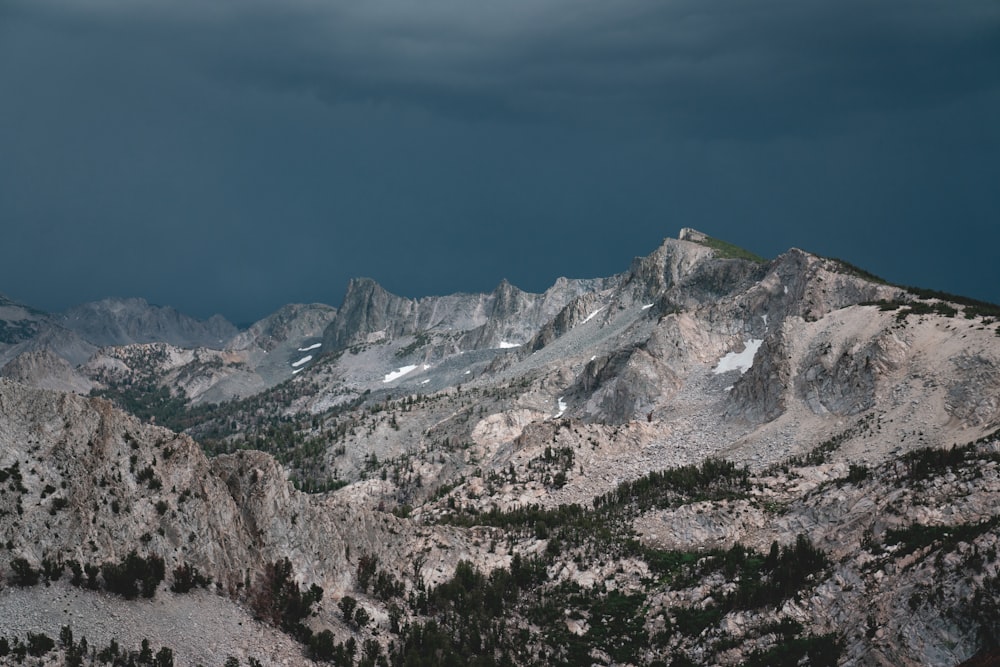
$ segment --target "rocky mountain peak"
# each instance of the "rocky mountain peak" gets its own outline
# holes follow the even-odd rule
[[[406,329],[415,304],[412,300],[389,293],[373,279],[363,277],[350,279],[343,301],[334,318],[324,333],[324,351],[329,352],[341,349],[348,346],[377,339],[385,339]]]
[[[60,325],[77,333],[87,341],[99,346],[124,345],[135,343],[164,342],[183,347],[206,347],[221,349],[229,339],[238,333],[238,329],[218,314],[203,322],[183,314],[170,306],[155,306],[140,298],[110,298],[74,307],[64,313],[59,320]]]
[[[703,244],[709,239],[708,235],[702,232],[692,228],[685,227],[681,229],[678,235],[678,240]]]
[[[698,265],[714,256],[712,250],[704,245],[686,240],[678,240],[666,238],[660,246],[650,254],[644,257],[638,257],[634,259],[627,273],[626,282],[631,285],[633,291],[638,299],[652,299],[661,296],[670,288],[681,283],[684,277],[691,274]]]

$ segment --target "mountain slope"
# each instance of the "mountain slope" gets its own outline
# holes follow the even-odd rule
[[[390,515],[294,491],[272,458],[256,451],[208,460],[193,440],[141,422],[112,408],[106,401],[36,390],[0,379],[0,469],[8,486],[0,496],[0,536],[10,559],[21,558],[37,569],[46,561],[98,565],[119,560],[134,550],[164,558],[167,573],[184,564],[194,566],[236,602],[251,603],[254,581],[264,576],[265,565],[288,557],[297,580],[321,586],[329,597],[340,598],[351,582],[357,559],[367,554],[390,564],[416,552],[425,554],[426,569],[399,573],[406,579],[419,575],[432,582],[454,567],[458,558],[479,552],[455,529],[418,529]],[[316,625],[342,630],[332,605],[319,609]]]
[[[109,349],[100,356],[107,372],[149,367],[149,381],[175,386],[223,372],[212,355],[282,360],[286,381],[232,402],[180,412],[184,425],[215,457],[207,460],[193,440],[126,418],[107,403],[0,384],[0,467],[18,462],[19,481],[1,499],[0,536],[33,565],[51,558],[118,558],[133,548],[175,564],[189,562],[218,581],[233,603],[261,613],[254,587],[265,565],[287,557],[299,585],[317,584],[327,591],[309,632],[285,628],[310,644],[305,653],[344,665],[353,640],[354,658],[403,665],[421,655],[456,664],[573,665],[959,664],[1000,640],[1000,357],[999,308],[883,283],[846,264],[793,249],[767,262],[689,229],[614,277],[585,281],[561,280],[543,295],[526,294],[504,282],[492,294],[403,299],[368,280],[352,281],[341,309],[293,308],[233,340],[225,351],[183,350],[160,344]]]

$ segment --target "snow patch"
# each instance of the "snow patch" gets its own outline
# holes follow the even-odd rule
[[[516,348],[521,346],[521,344],[500,340],[499,345],[499,349],[505,349]]]
[[[784,294],[788,295],[788,288],[786,284],[783,288]]]
[[[589,314],[580,324],[584,324],[589,321],[603,310],[604,310],[605,306],[600,307]]]
[[[763,343],[763,339],[752,339],[744,342],[744,350],[741,352],[730,352],[721,358],[717,365],[713,370],[713,373],[719,374],[735,370],[739,370],[741,374],[746,373],[752,366],[754,356]]]
[[[558,413],[554,415],[554,418],[558,418],[562,416],[567,408],[567,404],[564,402],[563,397],[559,397],[557,400],[558,409]]]
[[[385,375],[384,378],[383,383],[389,383],[417,369],[417,365],[407,365]]]
[[[292,367],[299,367],[313,359],[313,355],[308,355],[291,364]]]
[[[768,315],[766,314],[761,315],[765,329],[767,328],[768,324]]]
[[[468,375],[471,374],[471,370],[466,370],[464,373],[464,375]]]
[[[650,304],[643,305],[641,309],[642,310],[647,310],[653,307],[654,303],[648,303]]]
[[[315,343],[315,344],[302,348],[298,348],[298,351],[303,352],[305,352],[320,348],[322,345],[322,343]]]
[[[430,381],[430,379],[429,378],[420,382],[421,385],[425,385],[429,383]]]
[[[597,357],[597,355],[593,355],[590,359],[589,361],[594,361]]]
[[[293,369],[292,372],[293,375],[298,373],[305,369],[303,368],[296,368],[298,369]]]

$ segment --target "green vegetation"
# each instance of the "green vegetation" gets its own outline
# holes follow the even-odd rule
[[[652,645],[668,646],[671,637],[695,637],[718,626],[723,616],[733,610],[772,607],[801,593],[830,562],[803,535],[793,545],[782,547],[775,545],[767,557],[738,545],[729,550],[706,554],[645,551],[644,556],[668,588],[680,589],[713,574],[722,574],[727,586],[736,585],[734,592],[724,594],[721,588],[710,593],[715,601],[707,607],[677,606],[670,609],[666,629],[651,638],[646,628],[649,600],[647,593],[622,591],[599,584],[587,589],[566,580],[558,583],[548,580],[547,569],[552,563],[550,556],[526,561],[516,554],[510,566],[484,575],[467,562],[460,563],[452,579],[427,591],[420,585],[409,600],[416,611],[428,619],[403,628],[398,646],[390,656],[392,665],[502,665],[525,664],[572,665],[589,664],[595,651],[606,653],[616,663],[644,664],[645,651]],[[828,652],[837,646],[836,637],[803,635],[800,624],[784,623],[785,640],[764,656],[799,655],[818,665],[816,651]],[[530,636],[507,620],[520,615],[540,631]],[[566,618],[585,619],[584,631],[578,633],[568,630]]]
[[[858,485],[869,477],[869,471],[868,467],[862,464],[858,464],[850,463],[849,470],[846,480],[851,484]]]
[[[981,317],[995,319],[1000,318],[1000,305],[972,298],[931,289],[895,284],[841,259],[829,258],[838,264],[842,272],[876,283],[899,288],[915,296],[920,300],[927,301],[932,300],[948,303],[938,304],[921,304],[911,301],[900,302],[882,300],[870,303],[869,305],[877,305],[883,310],[895,310],[902,306],[911,308],[915,314],[936,313],[951,317],[957,316],[957,310],[948,304],[957,304],[962,306],[966,318]],[[901,320],[909,313],[898,316]]]
[[[267,622],[304,642],[308,642],[312,635],[311,630],[302,622],[312,614],[312,605],[321,601],[324,589],[314,584],[306,590],[301,590],[293,579],[291,561],[284,559],[268,564],[256,583],[251,598],[251,605],[258,618]]]
[[[935,299],[961,305],[966,318],[983,317],[995,318],[1000,317],[1000,305],[967,297],[929,289],[906,286],[904,289],[922,299]]]
[[[23,557],[19,557],[12,560],[10,565],[12,573],[10,581],[16,586],[25,587],[33,586],[38,583],[40,573],[32,567],[28,561]]]
[[[631,519],[644,511],[698,501],[746,497],[751,487],[748,471],[727,461],[709,460],[698,466],[688,466],[653,472],[596,498],[592,508],[571,504],[548,509],[534,506],[475,514],[458,509],[443,521],[463,525],[488,525],[504,529],[508,539],[548,539],[544,554],[528,562],[515,555],[511,568],[484,575],[467,564],[459,567],[453,580],[431,591],[411,593],[412,608],[431,619],[406,632],[393,664],[420,664],[417,654],[431,649],[459,664],[588,664],[595,651],[607,654],[614,662],[643,664],[648,646],[666,647],[718,632],[721,619],[731,611],[776,608],[819,583],[830,562],[803,534],[790,546],[773,545],[767,556],[738,544],[730,549],[697,553],[654,549],[640,544],[632,534]],[[549,582],[546,572],[557,563],[572,560],[583,571],[600,561],[610,562],[642,559],[652,575],[639,590],[628,592],[601,583],[587,590],[569,581]],[[716,581],[709,594],[713,601],[705,607],[680,604],[665,610],[666,627],[651,636],[646,624],[654,591],[683,590],[706,580]],[[817,646],[830,647],[837,638],[805,635],[799,626],[761,660],[793,654],[819,665],[813,657]],[[498,624],[497,618],[522,617],[541,630],[519,639],[513,628]],[[571,632],[566,626],[566,617],[585,620],[585,632]]]
[[[569,504],[547,509],[532,505],[505,511],[493,509],[485,513],[473,514],[457,511],[443,518],[441,522],[467,526],[479,525],[501,527],[509,530],[533,528],[543,525],[573,531],[575,535],[560,534],[560,537],[570,537],[574,543],[587,536],[620,534],[611,526],[650,509],[667,508],[705,500],[725,500],[745,497],[750,488],[749,471],[725,460],[708,459],[699,466],[691,465],[651,472],[638,479],[621,483],[616,489],[595,498],[593,504],[596,511],[589,511],[577,504]]]
[[[758,263],[766,263],[768,260],[758,255],[733,244],[713,237],[706,236],[704,240],[697,242],[716,251],[716,256],[725,259],[740,259],[747,260]]]
[[[108,562],[101,565],[101,573],[107,591],[121,596],[127,599],[134,599],[140,594],[146,598],[153,598],[157,587],[164,578],[165,573],[163,559],[155,555],[151,555],[145,558],[141,557],[133,550],[118,563]]]
[[[171,586],[171,591],[177,593],[186,593],[196,587],[206,588],[211,583],[211,579],[201,574],[196,567],[192,566],[185,562],[178,566],[173,571],[173,582]]]
[[[899,558],[931,545],[943,552],[954,551],[960,543],[969,543],[981,535],[1000,526],[1000,517],[995,517],[976,523],[932,526],[916,523],[901,529],[888,529],[883,539],[883,546],[899,545],[897,549],[893,552],[893,556]]]
[[[877,305],[881,311],[896,311],[896,320],[901,322],[911,315],[925,315],[934,314],[946,317],[956,317],[959,311],[947,302],[943,301],[935,301],[931,302],[904,300],[878,300],[871,302],[866,302],[860,305]]]
[[[166,387],[158,386],[151,380],[145,383],[125,384],[111,384],[105,389],[92,391],[90,395],[107,398],[123,409],[145,421],[152,421],[176,430],[181,430],[180,426],[185,423],[185,417],[189,417],[188,400],[184,392],[174,395]]]
[[[1000,454],[993,452],[983,452],[978,449],[977,443],[970,443],[962,446],[954,446],[948,449],[940,448],[923,448],[905,453],[902,457],[902,462],[907,475],[911,481],[922,481],[934,478],[950,471],[954,472],[961,469],[972,467],[978,467],[978,462],[993,461],[1000,462]]]
[[[650,509],[674,507],[683,504],[708,500],[713,501],[745,497],[750,488],[749,472],[745,467],[741,468],[731,462],[719,459],[706,459],[700,466],[691,465],[652,472],[635,480],[621,483],[616,490],[593,499],[595,508],[614,508],[639,513]]]
[[[804,455],[791,457],[781,464],[770,469],[771,473],[780,468],[786,471],[791,466],[818,466],[830,461],[833,453],[837,451],[843,443],[869,428],[874,415],[871,413],[861,418],[855,425],[819,444]]]
[[[797,667],[807,665],[811,667],[836,667],[843,652],[844,642],[833,633],[820,635],[809,635],[802,637],[785,638],[782,642],[769,649],[752,653],[744,664],[744,667]]]
[[[431,342],[431,336],[426,332],[418,332],[415,336],[413,341],[408,345],[396,351],[394,355],[398,358],[404,358],[408,356]]]
[[[836,263],[841,272],[849,275],[853,275],[867,281],[879,284],[888,285],[893,285],[883,278],[840,258],[828,257],[828,259]]]
[[[17,637],[10,639],[0,635],[0,659],[9,656],[18,664],[24,664],[27,656],[38,658],[46,656],[45,660],[31,661],[27,664],[50,664],[50,661],[57,660],[53,664],[63,664],[69,667],[81,667],[85,664],[90,665],[100,664],[115,667],[174,667],[173,651],[167,647],[163,647],[154,655],[148,639],[142,639],[140,650],[125,651],[113,638],[107,647],[99,650],[89,645],[85,636],[76,642],[70,626],[62,626],[58,642],[45,634],[28,632],[24,641]],[[51,652],[56,652],[56,657],[49,656]]]
[[[965,611],[967,616],[978,628],[980,640],[985,647],[990,648],[1000,647],[1000,605],[996,604],[1000,597],[1000,577],[996,576],[985,577],[981,586],[975,592]]]

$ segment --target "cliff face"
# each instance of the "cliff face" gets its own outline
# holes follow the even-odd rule
[[[324,347],[326,351],[334,351],[355,345],[387,342],[408,335],[446,332],[459,338],[457,348],[461,350],[497,348],[504,344],[521,345],[561,310],[565,304],[579,295],[602,289],[614,279],[580,280],[559,279],[544,295],[527,293],[504,281],[490,294],[465,294],[409,299],[391,294],[371,279],[362,278],[350,281],[340,311],[324,333]]]

